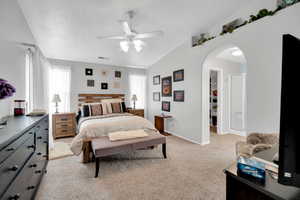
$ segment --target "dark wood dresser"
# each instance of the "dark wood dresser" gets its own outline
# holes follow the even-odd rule
[[[46,173],[46,168],[48,160],[48,130],[49,124],[48,119],[48,115],[37,117],[28,117],[24,116],[16,117],[11,117],[8,121],[8,125],[4,128],[0,130],[0,200],[34,199],[37,190],[43,174]]]

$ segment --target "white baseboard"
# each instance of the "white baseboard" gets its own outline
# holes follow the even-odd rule
[[[246,137],[247,135],[246,131],[242,131],[232,130],[232,129],[228,131],[228,134],[233,134]]]
[[[209,140],[208,143],[200,143],[193,140],[185,137],[177,134],[173,132],[167,130],[164,132],[170,133],[170,134],[180,138],[184,140],[186,140],[193,143],[201,145],[204,145],[209,144]]]

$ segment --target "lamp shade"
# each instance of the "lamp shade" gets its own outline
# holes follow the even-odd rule
[[[58,94],[54,94],[52,101],[53,103],[57,103],[61,102],[60,96]]]
[[[133,101],[137,101],[138,100],[136,95],[134,94],[133,93],[131,100]]]

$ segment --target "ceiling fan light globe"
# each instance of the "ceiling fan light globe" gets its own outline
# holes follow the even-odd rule
[[[143,48],[143,42],[140,40],[134,40],[133,43],[135,48],[137,52],[141,52]]]
[[[129,45],[128,41],[121,41],[120,43],[120,47],[122,51],[127,52],[129,51]]]

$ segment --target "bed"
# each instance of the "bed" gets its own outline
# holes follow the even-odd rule
[[[82,153],[82,158],[83,163],[91,162],[92,157],[92,153],[91,142],[93,139],[108,135],[108,133],[119,131],[127,131],[141,129],[148,131],[158,132],[150,121],[144,118],[130,114],[126,112],[112,113],[96,116],[80,117],[78,124],[78,133],[71,143],[71,148],[72,152],[76,155],[80,155]],[[102,103],[106,102],[107,106],[111,102],[124,101],[124,94],[79,94],[79,104],[80,108],[83,104]]]

